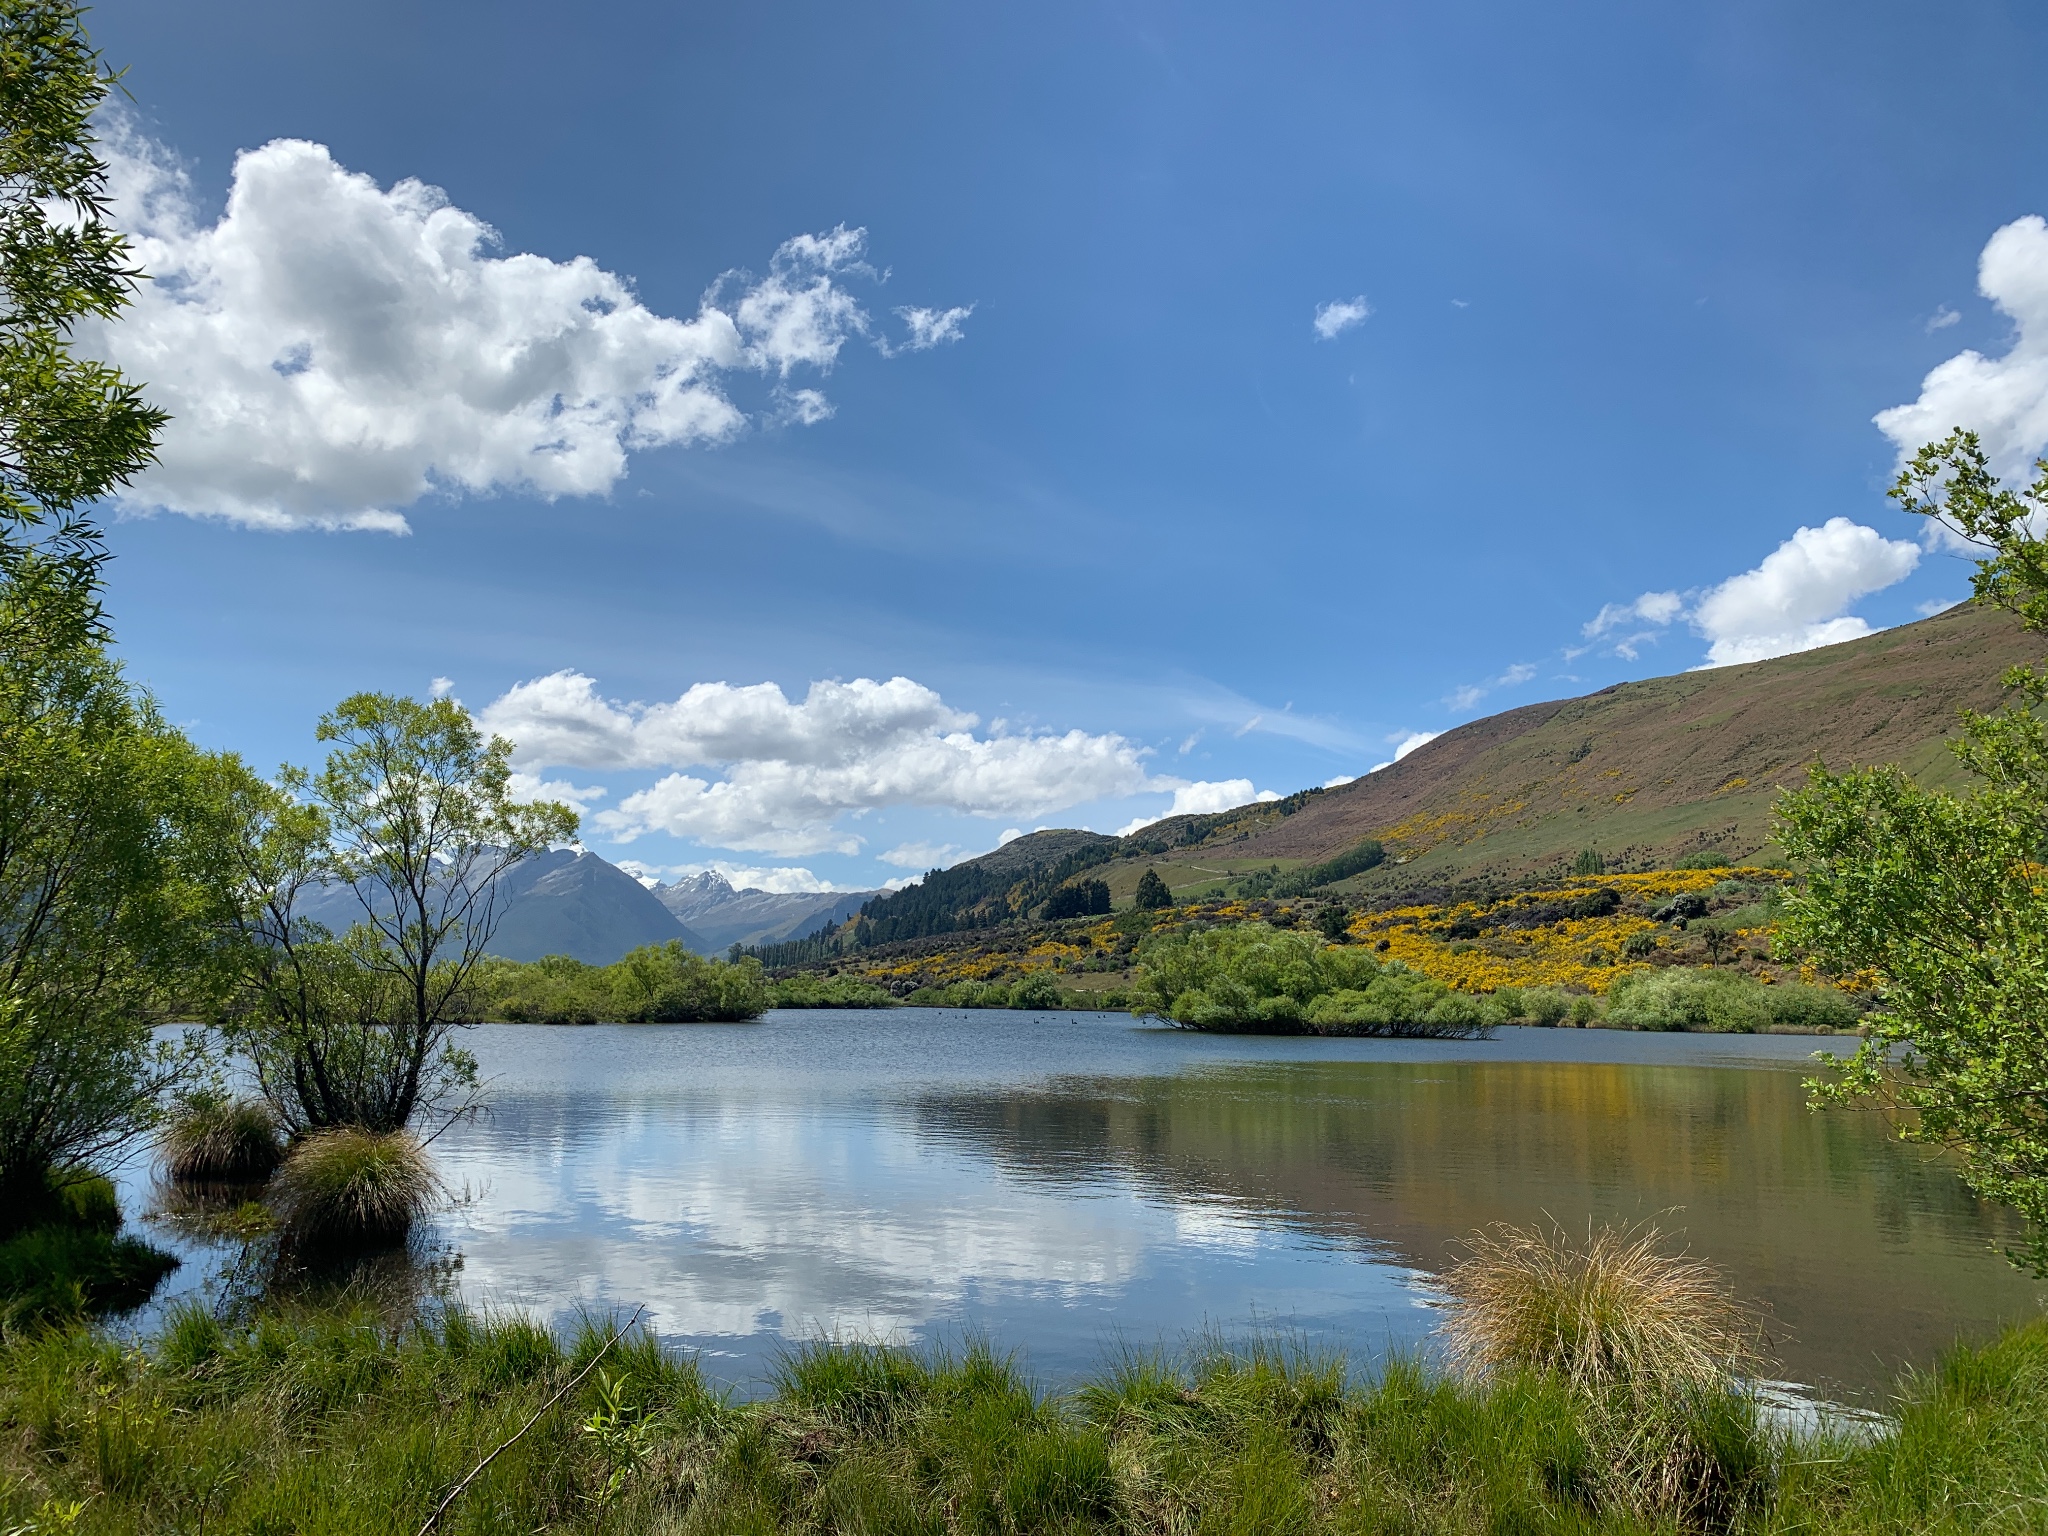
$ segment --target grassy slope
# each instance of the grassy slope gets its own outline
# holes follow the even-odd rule
[[[1172,817],[1116,842],[1115,856],[1083,873],[1106,881],[1118,905],[1128,904],[1145,869],[1155,866],[1180,899],[1214,891],[1232,874],[1321,862],[1371,836],[1387,844],[1389,863],[1345,884],[1367,894],[1423,889],[1481,873],[1519,881],[1549,871],[1587,846],[1599,849],[1613,869],[1665,869],[1684,855],[1711,852],[1735,864],[1766,850],[1776,795],[1817,759],[1835,768],[1896,762],[1927,784],[1956,784],[1963,775],[1945,746],[1963,709],[1996,709],[2007,668],[2040,660],[2043,646],[2003,612],[1966,606],[1865,639],[1760,663],[1621,684],[1581,698],[1530,705],[1459,726],[1391,766],[1345,786],[1213,815]],[[948,884],[981,894],[1006,888],[1018,903],[1043,899],[1031,878],[1079,847],[1110,842],[1094,833],[1045,831],[945,871]],[[937,881],[894,900],[906,903],[950,899]]]
[[[1526,706],[1459,727],[1378,773],[1317,797],[1295,814],[1233,843],[1169,855],[1177,880],[1191,883],[1199,868],[1282,866],[1326,858],[1366,836],[1379,836],[1405,865],[1392,865],[1352,883],[1370,888],[1489,870],[1511,875],[1534,872],[1589,845],[1631,867],[1657,867],[1703,849],[1747,857],[1767,845],[1772,802],[1816,758],[1835,768],[1897,762],[1925,783],[1956,783],[1961,773],[1942,743],[1956,728],[1958,710],[1996,708],[2006,667],[2040,660],[2042,645],[2003,613],[1966,606],[1862,640],[1761,663],[1622,684],[1582,698]]]

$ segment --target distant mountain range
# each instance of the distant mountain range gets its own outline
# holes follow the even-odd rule
[[[714,872],[651,888],[595,853],[563,849],[536,854],[514,866],[500,881],[501,914],[489,952],[522,962],[560,953],[594,965],[609,964],[638,946],[677,940],[701,955],[723,954],[733,943],[754,944],[787,939],[845,919],[879,892],[771,893],[754,889],[737,890]],[[355,893],[333,886],[302,896],[301,913],[340,933],[362,917]]]
[[[705,953],[722,952],[735,943],[751,946],[806,935],[821,926],[840,924],[881,891],[776,893],[750,888],[736,890],[725,878],[708,870],[670,884],[655,885],[650,894],[681,924],[703,941],[690,947]]]

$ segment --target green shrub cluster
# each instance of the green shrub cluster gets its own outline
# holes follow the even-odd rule
[[[1368,949],[1324,943],[1317,934],[1247,923],[1205,930],[1183,929],[1150,937],[1137,948],[1139,971],[1130,1006],[1133,1012],[1157,1014],[1194,1029],[1347,1034],[1472,1034],[1506,1018],[1494,1002],[1457,993],[1394,962],[1381,962]]]
[[[122,1221],[113,1184],[102,1175],[70,1172],[51,1176],[48,1195],[35,1212],[35,1223],[0,1242],[0,1331],[128,1310],[145,1302],[179,1261],[137,1238],[119,1235]]]
[[[674,940],[635,949],[611,966],[593,966],[566,956],[549,956],[528,964],[495,958],[479,968],[475,983],[475,1008],[479,1018],[519,1023],[584,1024],[603,1022],[650,1023],[734,1021],[755,1018],[772,1005],[770,987],[757,960],[747,957],[731,963],[702,958]]]
[[[1856,1003],[1834,988],[1788,983],[1767,985],[1733,968],[1663,968],[1626,976],[1602,999],[1552,988],[1506,988],[1484,995],[1463,994],[1362,947],[1326,943],[1310,931],[1248,923],[1205,929],[1184,928],[1150,936],[1137,947],[1139,971],[1127,1003],[1133,1013],[1158,1015],[1194,1029],[1292,1033],[1470,1035],[1507,1023],[1606,1025],[1632,1029],[1744,1032],[1854,1028],[1860,1016]]]
[[[842,1008],[877,1008],[891,1006],[895,1000],[891,993],[879,985],[850,976],[800,973],[769,984],[769,1006],[777,1009]]]
[[[1491,1001],[1500,1010],[1503,1021],[1548,1026],[1591,1023],[1600,1017],[1600,1001],[1589,995],[1552,987],[1509,988],[1500,989],[1491,995]]]
[[[1035,972],[1010,983],[962,981],[942,986],[928,986],[912,992],[904,1001],[912,1006],[1046,1010],[1067,1006],[1067,999],[1052,976],[1045,972]]]
[[[743,1404],[709,1388],[693,1363],[633,1334],[612,1347],[594,1326],[563,1343],[524,1319],[481,1321],[458,1310],[415,1325],[336,1307],[223,1323],[198,1308],[178,1312],[147,1350],[83,1330],[14,1335],[0,1349],[0,1528],[116,1536],[166,1530],[411,1536],[494,1448],[505,1448],[457,1497],[438,1528],[478,1536],[537,1531],[1067,1533],[1230,1531],[1432,1536],[1486,1532],[1932,1533],[2033,1531],[2048,1500],[2048,1324],[2017,1330],[1901,1384],[1896,1423],[1874,1437],[1776,1432],[1737,1394],[1699,1400],[1684,1431],[1694,1454],[1672,1472],[1726,1493],[1695,1525],[1617,1499],[1598,1402],[1551,1373],[1517,1371],[1469,1385],[1404,1362],[1353,1385],[1341,1361],[1268,1346],[1207,1350],[1182,1363],[1135,1355],[1065,1397],[1042,1395],[1015,1364],[979,1346],[957,1354],[818,1344],[791,1353],[764,1398]]]
[[[1797,1029],[1853,1029],[1860,1015],[1853,1001],[1837,989],[1796,983],[1765,984],[1735,969],[1674,967],[1634,973],[1619,980],[1607,995],[1604,1017],[1607,1024],[1646,1030],[1694,1030],[1745,1033],[1763,1032],[1775,1027]]]

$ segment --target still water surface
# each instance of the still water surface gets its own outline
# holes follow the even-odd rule
[[[756,1383],[788,1341],[822,1335],[916,1341],[985,1333],[1052,1385],[1090,1371],[1120,1345],[1183,1344],[1195,1332],[1277,1328],[1367,1362],[1387,1348],[1423,1345],[1432,1323],[1430,1275],[1456,1256],[1456,1242],[1487,1222],[1654,1220],[1725,1270],[1744,1297],[1768,1307],[1785,1375],[1836,1397],[1868,1398],[1905,1362],[2039,1309],[2039,1289],[1997,1255],[2010,1229],[1927,1153],[1890,1141],[1874,1116],[1806,1110],[1801,1082],[1818,1039],[1511,1029],[1486,1042],[1385,1042],[1188,1035],[1115,1015],[920,1010],[789,1012],[734,1026],[484,1027],[469,1038],[492,1082],[489,1118],[449,1131],[434,1146],[444,1174],[471,1197],[437,1224],[466,1299],[568,1322],[580,1312],[642,1305],[659,1334],[702,1351],[711,1374]]]

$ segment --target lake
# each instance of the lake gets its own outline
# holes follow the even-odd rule
[[[2040,1288],[1998,1256],[2014,1229],[1930,1153],[1892,1141],[1875,1115],[1807,1111],[1801,1084],[1815,1049],[1853,1046],[1852,1040],[1505,1028],[1490,1042],[1377,1041],[1193,1035],[1108,1014],[907,1010],[778,1012],[753,1025],[482,1027],[467,1036],[491,1082],[489,1116],[450,1130],[433,1145],[441,1170],[466,1196],[430,1234],[467,1300],[557,1320],[640,1305],[663,1338],[702,1351],[708,1372],[746,1387],[758,1384],[788,1341],[824,1336],[918,1342],[986,1335],[1055,1387],[1099,1367],[1113,1351],[1265,1329],[1345,1352],[1364,1368],[1386,1350],[1424,1348],[1433,1319],[1430,1277],[1484,1224],[1651,1220],[1724,1270],[1741,1296],[1766,1308],[1784,1376],[1834,1398],[1870,1400],[1902,1364],[2040,1309]],[[176,1292],[213,1284],[221,1256],[193,1250]]]

